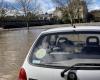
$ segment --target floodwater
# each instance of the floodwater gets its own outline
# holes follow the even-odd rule
[[[45,29],[35,29],[31,30],[27,31],[29,30],[10,30],[0,31],[0,80],[17,80],[18,76],[18,73],[21,66],[24,60],[26,55],[27,55],[28,51],[30,48],[32,44],[37,37],[40,33],[40,32],[44,30]]]

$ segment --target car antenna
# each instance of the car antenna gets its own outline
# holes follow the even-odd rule
[[[72,28],[76,28],[76,27],[74,24],[70,24],[74,27]]]
[[[73,28],[76,28],[75,24],[74,26],[73,24]]]

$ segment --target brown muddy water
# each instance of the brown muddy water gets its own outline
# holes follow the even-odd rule
[[[40,32],[44,30],[45,29],[35,29],[31,30],[27,31],[29,30],[10,30],[0,31],[0,80],[17,80],[18,76],[18,73],[21,66],[28,52],[28,51],[30,48],[32,44],[37,37],[40,33]]]

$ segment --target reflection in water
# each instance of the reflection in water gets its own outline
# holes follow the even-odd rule
[[[33,42],[39,34],[42,30],[43,32],[43,29],[36,29],[34,30],[29,30],[31,31],[23,30],[7,31],[1,31],[0,34],[0,80],[17,80],[18,70],[22,64],[25,58],[26,54],[27,54],[29,49],[31,46]]]

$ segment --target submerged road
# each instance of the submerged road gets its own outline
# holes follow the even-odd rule
[[[8,30],[0,31],[0,80],[17,80],[18,76],[18,73],[21,66],[28,52],[28,51],[30,48],[32,44],[37,37],[40,33],[40,32],[44,30],[45,29],[33,29],[28,31],[25,29],[21,30]]]

